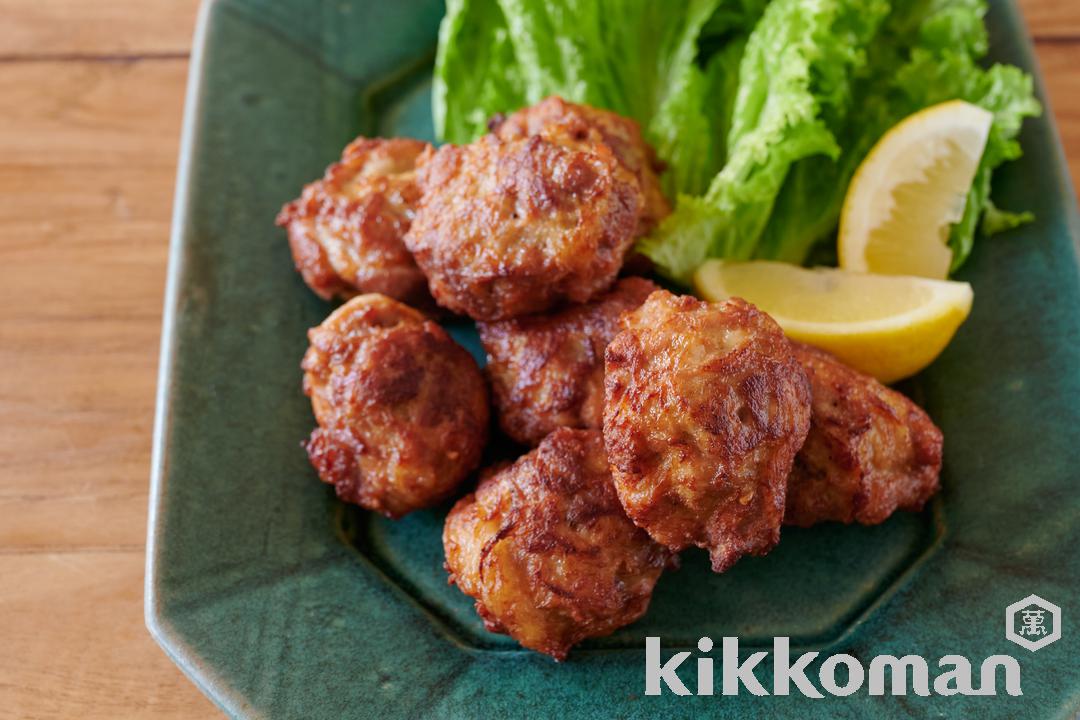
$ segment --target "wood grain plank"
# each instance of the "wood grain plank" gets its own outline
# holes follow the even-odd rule
[[[140,547],[145,536],[145,511],[163,285],[186,60],[121,63],[0,63],[0,256],[0,428],[0,468],[0,547],[28,549]]]
[[[54,56],[129,56],[171,54],[188,54],[199,0],[40,0],[0,0],[0,57],[21,59]]]
[[[20,58],[63,55],[99,55],[104,56],[173,53],[186,53],[190,46],[190,36],[199,0],[52,0],[0,0],[0,50],[0,55]],[[1037,37],[1080,38],[1080,4],[1069,0],[1018,0],[1032,34]]]
[[[1037,38],[1065,38],[1080,39],[1080,4],[1074,0],[1016,0],[1023,13],[1030,33]]]
[[[1080,64],[1080,42],[1063,43],[1039,43],[1036,47],[1039,63],[1049,99],[1050,107],[1048,111],[1052,112],[1060,134],[1070,169],[1074,190],[1080,198],[1078,183],[1080,179]]]
[[[143,556],[141,551],[118,553],[0,555],[0,645],[0,719],[81,718],[88,720],[114,720],[118,718],[166,718],[185,719],[221,717],[212,704],[190,684],[151,639],[143,624]]]

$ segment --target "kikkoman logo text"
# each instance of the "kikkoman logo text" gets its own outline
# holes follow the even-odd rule
[[[835,696],[849,696],[864,689],[870,695],[956,695],[997,696],[999,680],[1003,682],[1004,690],[1010,696],[1021,696],[1021,669],[1017,660],[1007,655],[991,655],[980,663],[976,687],[971,661],[962,655],[946,655],[938,659],[932,668],[925,658],[917,655],[879,655],[871,659],[868,666],[850,654],[837,654],[826,657],[817,672],[816,684],[807,670],[821,653],[808,651],[791,660],[789,637],[774,637],[772,652],[773,669],[771,689],[767,689],[753,671],[770,653],[766,651],[753,652],[740,662],[738,637],[722,638],[719,674],[714,670],[713,639],[702,637],[696,647],[705,655],[696,659],[696,674],[681,668],[692,654],[689,650],[677,653],[664,664],[660,637],[646,637],[645,694],[655,696],[668,692],[680,695],[692,695],[685,681],[694,678],[696,695],[737,695],[744,690],[756,696],[800,694],[812,698],[824,698],[826,693]]]

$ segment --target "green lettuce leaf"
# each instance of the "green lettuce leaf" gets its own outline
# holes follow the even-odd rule
[[[739,62],[738,82],[725,148],[725,164],[701,199],[680,195],[674,212],[651,237],[639,242],[638,249],[652,259],[666,276],[685,283],[694,269],[707,257],[751,258],[793,163],[815,155],[836,159],[842,150],[829,126],[830,120],[845,116],[851,101],[851,79],[856,69],[866,64],[866,47],[875,34],[888,9],[883,0],[773,0],[750,34]]]
[[[724,47],[710,58],[704,71],[692,64],[686,68],[680,84],[661,107],[648,129],[648,134],[658,154],[668,165],[667,170],[661,177],[668,196],[704,194],[726,160],[726,143],[738,85],[738,68],[745,47],[746,37],[730,39]]]
[[[712,134],[714,112],[708,103],[712,77],[697,66],[697,38],[723,0],[683,0],[679,2],[656,2],[652,0],[450,0],[441,29],[433,89],[434,116],[438,137],[451,142],[469,142],[485,132],[488,119],[496,113],[512,111],[554,94],[574,101],[612,110],[637,120],[660,154],[675,170],[673,177],[711,178],[719,167]],[[752,8],[739,15],[745,20]]]
[[[983,234],[989,236],[1008,231],[1035,221],[1035,215],[1029,211],[1016,212],[1006,211],[996,207],[992,200],[987,200],[980,227]]]
[[[755,254],[764,258],[803,264],[816,243],[833,237],[847,187],[860,162],[886,131],[912,113],[935,104],[961,98],[994,112],[994,122],[981,163],[970,191],[962,220],[951,230],[949,243],[953,251],[952,270],[956,269],[969,257],[980,222],[984,235],[1002,231],[1031,220],[1031,214],[998,211],[989,201],[992,173],[1002,162],[1019,156],[1020,149],[1015,140],[1024,117],[1040,113],[1033,96],[1030,77],[1015,68],[1000,65],[984,70],[977,62],[986,54],[988,42],[983,20],[986,10],[985,0],[897,0],[881,32],[871,47],[869,68],[856,83],[854,107],[860,108],[838,125],[830,124],[843,149],[838,159],[813,158],[800,162],[790,173]]]
[[[708,257],[777,259],[797,263],[822,257],[821,241],[833,238],[847,187],[860,162],[885,132],[903,118],[933,104],[959,97],[994,112],[994,123],[962,217],[949,233],[955,270],[968,258],[977,233],[998,233],[1030,220],[1030,214],[998,210],[990,200],[994,170],[1021,153],[1016,139],[1024,118],[1039,113],[1030,78],[1014,67],[980,65],[988,49],[985,0],[601,0],[448,0],[436,61],[433,102],[437,134],[446,141],[468,142],[486,132],[489,118],[555,94],[634,117],[669,168],[662,178],[667,194],[677,200],[675,212],[638,246],[669,278],[686,282],[697,265]]]
[[[513,110],[526,104],[523,81],[510,40],[505,17],[496,0],[447,0],[446,14],[441,24],[434,71],[432,100],[433,118],[437,136],[451,142],[468,142],[486,132],[488,120],[496,113]]]

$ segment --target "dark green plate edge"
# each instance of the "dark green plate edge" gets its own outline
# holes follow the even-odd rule
[[[175,332],[182,278],[185,272],[183,238],[189,212],[191,166],[201,108],[201,89],[204,70],[204,54],[212,7],[216,0],[202,0],[198,11],[189,62],[170,235],[161,335],[151,463],[151,476],[147,524],[146,567],[144,590],[144,616],[147,629],[166,654],[199,689],[206,696],[231,717],[241,717],[245,707],[244,700],[225,683],[217,682],[209,668],[198,663],[198,657],[169,625],[157,597],[157,570],[160,527],[158,518],[163,504],[167,471],[165,459],[169,425],[170,385],[175,352]]]

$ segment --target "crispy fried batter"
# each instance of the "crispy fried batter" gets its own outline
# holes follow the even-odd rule
[[[277,224],[286,228],[296,267],[309,287],[324,300],[339,297],[345,299],[361,293],[377,292],[424,309],[433,307],[425,279],[401,239],[410,226],[420,194],[415,178],[415,162],[428,144],[407,138],[371,139],[360,137],[346,147],[340,161],[329,166],[323,178],[306,186],[301,197],[285,205],[277,217]]]
[[[675,559],[626,518],[612,487],[600,432],[562,428],[549,435],[539,446],[512,465],[483,479],[475,493],[460,499],[446,519],[443,539],[450,581],[476,600],[477,610],[489,631],[509,634],[526,647],[563,660],[572,646],[585,638],[606,635],[644,615],[656,582],[664,567]]]
[[[586,304],[572,306],[554,314],[530,316],[491,323],[478,323],[481,340],[488,355],[487,373],[491,382],[501,427],[512,438],[524,444],[534,445],[559,426],[601,429],[604,403],[604,349],[619,330],[619,319],[622,313],[637,308],[656,287],[651,281],[636,277],[621,279],[609,292]]]
[[[504,118],[496,117],[491,124],[491,129],[501,140],[512,140],[538,135],[551,142],[570,147],[587,148],[601,143],[607,145],[622,164],[637,177],[644,196],[644,203],[639,221],[637,236],[646,234],[671,212],[671,208],[662,191],[658,175],[663,171],[663,164],[657,159],[654,149],[643,139],[638,122],[612,112],[566,101],[556,96],[551,96],[535,105],[524,108]]]
[[[790,343],[772,319],[740,298],[714,305],[658,290],[637,310],[622,317],[623,331],[607,346],[604,434],[617,493],[630,518],[659,542],[677,551],[694,544],[709,550],[715,572],[726,570],[743,554],[764,555],[778,542],[788,474],[809,427],[810,397],[807,378],[793,355]]]
[[[444,146],[421,161],[418,176],[424,195],[405,243],[428,278],[431,291],[439,305],[480,320],[497,320],[548,310],[562,301],[585,302],[612,285],[631,243],[643,199],[636,180],[602,144],[587,150],[566,148],[535,137],[503,143],[489,135],[468,146]]]
[[[355,297],[309,332],[310,347],[303,360],[305,394],[309,394],[318,425],[307,445],[310,460],[323,481],[333,485],[340,498],[394,518],[445,499],[478,464],[488,434],[489,410],[486,384],[473,358],[438,325],[414,309],[381,295],[372,294]]]
[[[826,352],[794,342],[796,357],[807,372],[811,385],[812,407],[810,430],[804,445],[796,457],[788,487],[785,524],[805,526],[828,520],[877,525],[898,509],[918,511],[938,489],[942,457],[942,434],[925,412],[907,398],[870,377],[848,367]]]

